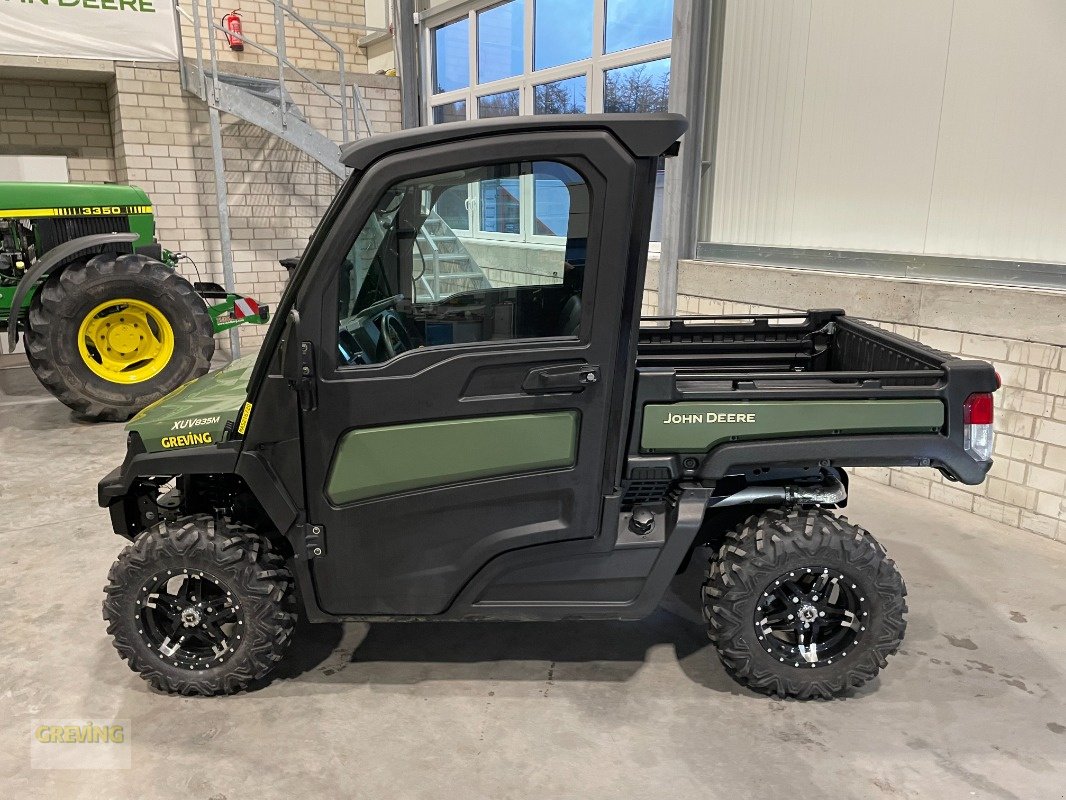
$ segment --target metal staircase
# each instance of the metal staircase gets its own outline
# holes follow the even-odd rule
[[[273,46],[260,43],[245,35],[228,31],[216,21],[213,0],[174,0],[174,12],[178,36],[181,87],[208,105],[216,193],[218,208],[223,280],[226,291],[233,292],[235,287],[228,198],[223,156],[220,114],[227,113],[253,124],[289,143],[315,160],[340,179],[346,177],[348,171],[340,161],[340,145],[310,124],[289,93],[288,82],[293,75],[311,91],[320,93],[339,109],[342,145],[358,137],[360,121],[367,137],[373,132],[357,85],[348,81],[344,51],[312,21],[281,0],[265,0],[273,9]],[[307,31],[333,52],[336,59],[337,89],[332,91],[286,56],[286,32],[288,25]],[[246,46],[270,56],[276,79],[227,74],[220,69],[218,43],[219,33],[237,37]],[[239,357],[240,345],[237,330],[232,328],[229,341],[231,358]],[[186,33],[191,33],[194,53],[190,59],[185,53]]]
[[[298,148],[342,179],[348,172],[340,162],[340,146],[310,124],[290,95],[288,88],[293,74],[311,90],[323,96],[339,109],[342,144],[348,143],[362,134],[371,136],[371,127],[358,86],[348,80],[344,51],[313,22],[279,0],[266,0],[273,9],[273,42],[265,45],[245,35],[232,34],[215,21],[216,10],[212,0],[174,0],[179,36],[190,28],[195,52],[191,58],[180,52],[182,86],[214,109],[250,122]],[[336,60],[337,87],[334,92],[289,59],[286,53],[286,29],[291,26],[308,31],[333,53]],[[270,56],[277,78],[252,77],[226,73],[218,58],[218,34],[236,36],[248,47]]]
[[[214,92],[213,104],[220,111],[254,123],[261,128],[294,146],[314,159],[339,178],[346,178],[347,171],[340,161],[340,149],[337,144],[316,129],[307,121],[286,92],[282,95],[278,82],[219,73],[217,82],[207,90]],[[248,86],[254,83],[268,84],[265,91],[255,91]]]
[[[416,244],[426,267],[418,281],[416,301],[421,302],[435,302],[457,292],[491,288],[491,284],[471,255],[445,220],[434,210],[429,214],[416,238]]]

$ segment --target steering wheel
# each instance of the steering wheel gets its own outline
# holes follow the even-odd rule
[[[361,328],[380,314],[393,308],[404,299],[404,295],[398,294],[379,301],[368,306],[357,313],[352,319],[351,326],[354,328]]]
[[[408,332],[401,318],[395,311],[388,309],[383,312],[377,317],[376,321],[382,334],[382,343],[389,358],[394,358],[399,354],[412,349],[412,342]]]

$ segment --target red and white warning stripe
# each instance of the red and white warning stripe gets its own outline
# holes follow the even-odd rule
[[[259,316],[259,307],[256,301],[250,298],[237,298],[234,303],[234,317],[237,319],[242,319],[246,317],[255,316]]]

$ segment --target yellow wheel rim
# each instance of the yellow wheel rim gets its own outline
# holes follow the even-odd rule
[[[97,376],[114,383],[133,384],[148,380],[164,369],[174,353],[174,335],[172,327],[164,315],[153,305],[144,301],[126,298],[117,298],[98,305],[83,318],[78,331],[78,349],[84,364]]]

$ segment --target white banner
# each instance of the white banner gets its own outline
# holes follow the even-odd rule
[[[0,54],[116,60],[175,61],[178,57],[176,29],[172,0],[0,0]]]

